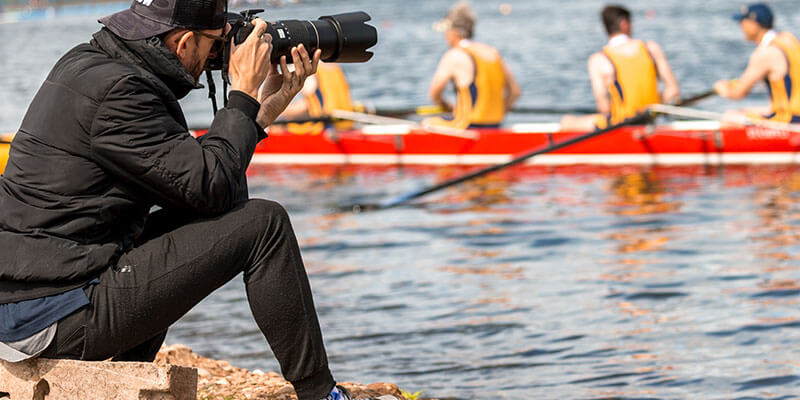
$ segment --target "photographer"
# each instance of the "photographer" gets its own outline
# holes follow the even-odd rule
[[[242,44],[230,48],[231,91],[228,106],[217,113],[207,134],[197,140],[190,135],[178,100],[200,86],[197,81],[215,44],[227,30],[224,0],[134,0],[130,9],[99,20],[106,26],[94,35],[92,42],[75,47],[58,61],[33,100],[12,145],[8,166],[0,181],[0,311],[0,358],[14,362],[33,357],[91,360],[152,361],[166,336],[167,328],[208,295],[243,271],[251,312],[279,362],[284,376],[292,382],[300,399],[348,398],[334,386],[306,273],[287,213],[279,204],[264,200],[248,200],[245,173],[257,143],[266,137],[263,129],[278,116],[317,68],[320,51],[310,57],[301,45],[291,51],[296,70],[290,74],[283,58],[280,71],[269,62],[272,45],[264,21],[254,20],[255,28]]]

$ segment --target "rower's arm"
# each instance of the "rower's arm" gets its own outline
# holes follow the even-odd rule
[[[453,78],[453,71],[451,57],[452,52],[448,51],[442,58],[435,73],[429,88],[429,97],[434,103],[434,104],[442,106],[449,111],[453,107],[444,99],[443,94],[447,85]]]
[[[595,53],[589,58],[588,65],[589,73],[591,81],[592,90],[597,107],[598,113],[607,115],[610,114],[610,102],[607,90],[609,80],[613,82],[614,78],[614,74],[613,67],[607,57],[601,53]]]
[[[762,49],[757,49],[752,55],[746,69],[739,79],[734,80],[717,82],[714,87],[718,94],[723,97],[730,99],[737,100],[744,98],[748,94],[755,84],[767,77],[774,62],[780,62],[782,55],[778,49],[770,46]]]
[[[511,110],[513,106],[516,101],[521,95],[521,89],[516,79],[509,68],[505,62],[502,63],[503,72],[505,76],[506,86],[506,97],[505,101],[506,111]]]
[[[661,47],[657,43],[650,41],[652,42],[647,42],[647,47],[654,61],[659,76],[664,86],[661,96],[663,102],[672,104],[677,103],[680,99],[680,91],[679,84],[669,63]]]

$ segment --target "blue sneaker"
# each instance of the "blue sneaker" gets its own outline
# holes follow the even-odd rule
[[[396,396],[390,395],[384,395],[374,398],[361,398],[355,399],[352,395],[349,390],[342,386],[336,385],[324,400],[400,400]]]

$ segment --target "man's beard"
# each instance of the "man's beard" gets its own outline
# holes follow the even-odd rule
[[[190,75],[194,77],[196,83],[204,70],[205,60],[198,57],[192,59],[192,63],[190,65],[187,69]]]

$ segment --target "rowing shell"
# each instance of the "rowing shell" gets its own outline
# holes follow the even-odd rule
[[[536,124],[514,124],[506,128],[477,130],[477,135],[472,138],[449,136],[398,125],[374,125],[343,132],[326,131],[313,134],[292,134],[284,132],[270,132],[269,137],[258,144],[253,160],[255,164],[335,165],[344,164],[367,165],[471,165],[503,163],[526,151],[547,144],[567,139],[578,134],[558,131],[558,124]],[[638,164],[661,165],[778,164],[800,163],[800,134],[776,128],[754,127],[723,127],[716,121],[683,121],[666,125],[627,127],[574,145],[558,151],[531,158],[527,163],[537,165],[633,165]],[[4,170],[10,146],[0,143],[0,173]],[[206,134],[206,130],[195,130],[191,133],[196,136]]]
[[[321,132],[314,134],[292,134],[284,132],[270,132],[269,138],[259,143],[252,161],[257,164],[317,164],[322,165],[345,164],[368,165],[470,165],[503,163],[528,150],[567,139],[581,133],[558,131],[558,124],[514,124],[506,128],[477,130],[476,137],[468,138],[448,136],[400,125],[373,125],[346,132]],[[800,134],[780,129],[759,127],[723,127],[717,121],[682,121],[664,125],[627,127],[572,145],[561,150],[531,158],[528,163],[538,165],[563,165],[586,164],[609,165],[651,164],[663,165],[732,164],[783,164],[800,162]],[[194,135],[202,135],[206,131],[195,131]]]

